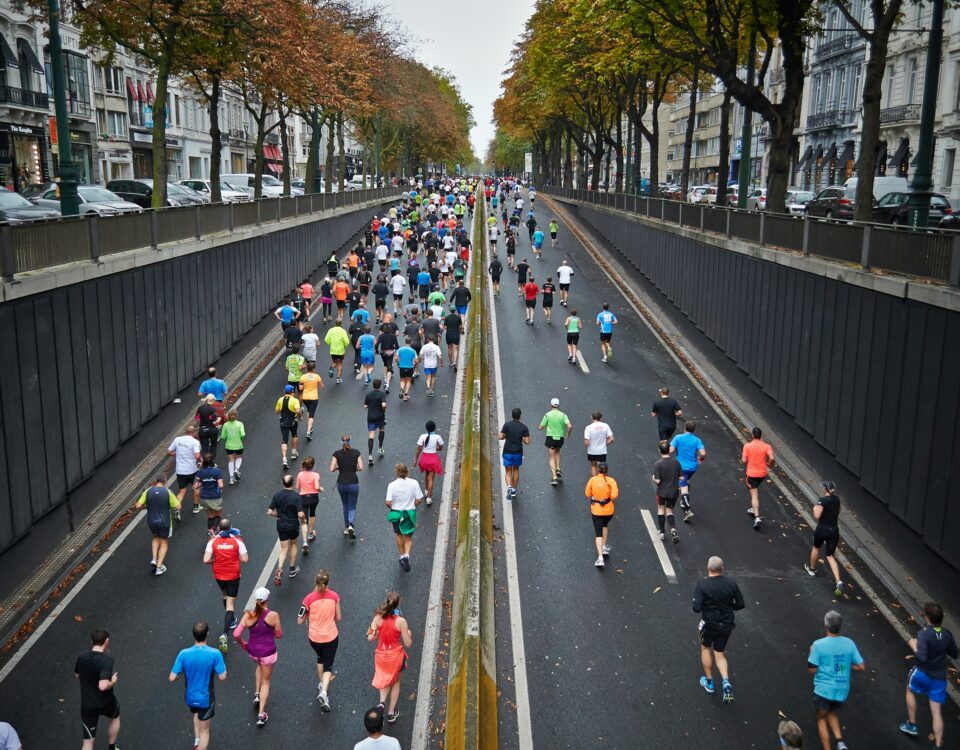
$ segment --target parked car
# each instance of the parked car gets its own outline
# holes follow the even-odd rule
[[[176,201],[181,205],[200,205],[209,203],[209,198],[198,192],[188,187],[174,183],[167,183],[167,193],[168,199],[172,199]]]
[[[872,210],[872,219],[877,222],[898,225],[910,225],[910,192],[891,192],[881,197]],[[941,194],[933,193],[930,197],[930,203],[927,227],[938,227],[945,216],[952,214],[952,208],[947,198]]]
[[[345,189],[358,190],[369,189],[373,187],[373,179],[367,176],[366,180],[362,174],[354,174],[349,180],[345,182]]]
[[[889,192],[908,192],[908,185],[906,177],[890,176],[875,176],[872,187],[873,195],[875,201]],[[858,181],[858,177],[851,177],[846,180],[843,186],[856,192]]]
[[[221,180],[220,182],[221,198],[223,203],[233,203],[251,200],[251,195],[245,190],[240,190],[236,189],[227,183]],[[192,179],[181,180],[177,184],[188,188],[200,194],[206,198],[206,202],[210,202],[211,190],[211,181],[207,179]]]
[[[291,188],[297,188],[301,190],[305,190],[305,178],[296,178],[291,180]]]
[[[52,181],[48,181],[46,182],[31,184],[24,187],[19,194],[31,202],[34,203],[46,192],[55,187],[56,183]]]
[[[130,180],[113,180],[107,183],[106,189],[118,195],[122,200],[131,202],[143,208],[151,208],[154,182],[150,177]],[[203,198],[196,193],[173,183],[167,183],[167,190],[166,205],[172,207],[204,203]]]
[[[811,191],[797,190],[788,190],[785,196],[785,206],[788,213],[792,216],[803,216],[805,212],[805,205],[816,196]]]
[[[706,184],[690,187],[687,193],[686,200],[689,203],[695,204],[700,202],[703,196],[709,188]]]
[[[739,202],[739,185],[729,185],[727,188],[726,201],[726,205],[732,207],[737,207]]]
[[[113,215],[130,212],[136,212],[142,210],[137,204],[124,200],[114,193],[102,187],[87,185],[78,185],[77,190],[80,215],[95,214],[101,216]],[[60,195],[58,187],[54,187],[41,195],[36,201],[36,205],[60,212]]]
[[[272,175],[264,174],[261,181],[262,189],[262,197],[266,198],[283,196],[283,184]],[[255,189],[256,183],[255,175],[250,173],[237,173],[235,174],[227,174],[221,175],[221,179],[231,185],[243,188],[248,188]]]
[[[698,202],[701,203],[711,205],[715,205],[717,200],[718,188],[710,186],[701,194]]]
[[[21,195],[10,191],[0,190],[0,221],[11,223],[19,223],[33,220],[55,218],[62,216],[59,210],[35,205]]]
[[[823,189],[813,198],[808,201],[805,207],[805,213],[810,216],[849,220],[854,216],[856,188],[848,188],[841,185],[834,185]]]
[[[960,230],[960,214],[956,213],[952,213],[944,216],[940,221],[938,227],[941,229]]]
[[[752,211],[762,211],[766,209],[767,189],[765,188],[754,188],[748,195],[746,203],[746,209]]]

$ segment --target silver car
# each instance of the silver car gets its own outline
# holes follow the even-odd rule
[[[785,205],[788,213],[792,216],[803,216],[805,212],[806,203],[814,198],[815,194],[811,191],[797,190],[788,190],[785,196]]]
[[[124,213],[142,211],[141,207],[136,204],[124,200],[114,193],[102,187],[90,185],[77,185],[77,191],[80,215],[95,214],[101,216],[106,216]],[[36,201],[36,205],[60,211],[60,198],[58,189],[51,189],[46,192]]]
[[[251,196],[248,192],[237,189],[224,181],[220,181],[221,199],[224,203],[244,202],[250,200]],[[191,179],[180,180],[177,184],[191,189],[200,194],[210,203],[211,198],[212,184],[209,179],[205,179],[189,178]]]

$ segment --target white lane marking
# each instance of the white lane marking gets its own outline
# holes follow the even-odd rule
[[[529,750],[533,749],[531,718],[520,599],[518,570],[512,501],[506,499],[506,476],[501,464],[500,472],[504,543],[510,618],[511,644],[514,666],[514,677],[516,710],[518,729],[519,750]],[[488,304],[491,311],[491,323],[498,426],[505,423],[505,413],[496,308],[491,283],[487,286]],[[489,258],[489,238],[484,244]],[[500,450],[494,450],[492,458],[496,460]]]
[[[584,373],[589,374],[590,370],[580,350],[578,348],[576,355],[576,359],[578,364],[580,368]]]
[[[663,570],[669,583],[677,584],[677,577],[674,569],[665,549],[663,541],[659,537],[658,530],[655,525],[651,513],[646,509],[641,509],[641,513],[647,530]]]

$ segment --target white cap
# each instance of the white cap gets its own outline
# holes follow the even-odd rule
[[[270,592],[266,587],[261,587],[256,589],[254,593],[254,600],[259,601],[265,602],[269,600]]]
[[[555,397],[551,399],[550,404],[553,407],[559,407],[560,403],[559,399]]]

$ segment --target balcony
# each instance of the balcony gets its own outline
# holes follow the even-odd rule
[[[232,140],[239,140],[241,141],[246,140],[246,134],[245,130],[233,128],[229,130],[228,138]]]
[[[819,61],[847,50],[853,47],[860,38],[856,33],[848,33],[825,42],[816,47],[815,52],[815,59]]]
[[[6,85],[0,84],[0,103],[11,104],[19,106],[45,110],[49,109],[49,98],[47,94],[39,92],[12,87]]]
[[[854,125],[856,118],[857,110],[836,108],[808,116],[806,126],[808,130],[826,129]]]
[[[921,104],[908,104],[895,107],[888,108],[880,110],[880,123],[893,123],[909,121],[919,121],[921,108]]]

